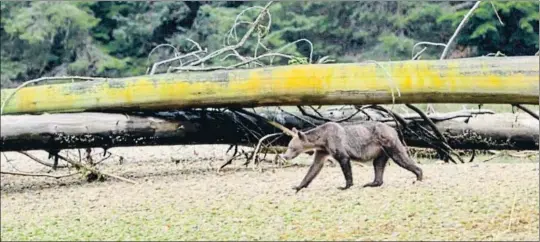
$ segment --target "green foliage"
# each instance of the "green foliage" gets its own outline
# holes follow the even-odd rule
[[[309,63],[308,58],[304,57],[295,57],[291,58],[288,62],[289,65],[296,65],[303,64],[307,64]]]
[[[54,2],[39,2],[32,2],[28,8],[17,8],[13,14],[13,18],[7,19],[3,22],[6,33],[12,35],[16,35],[21,40],[26,41],[30,44],[37,44],[46,41],[53,42],[56,36],[62,33],[68,38],[71,30],[75,38],[77,34],[86,32],[98,22],[91,14],[79,8],[73,4],[66,4]]]
[[[167,43],[172,45],[181,53],[191,52],[194,45],[185,38],[195,40],[210,51],[238,43],[260,11],[261,2],[74,2],[1,2],[0,38],[2,67],[0,73],[2,86],[42,76],[57,75],[78,75],[120,77],[144,74],[152,62],[173,57],[173,48],[163,47],[148,55],[157,45]],[[310,53],[315,61],[323,56],[329,56],[337,62],[357,62],[365,60],[403,60],[411,58],[412,46],[421,41],[446,43],[469,8],[452,10],[453,3],[405,1],[385,2],[275,2],[270,9],[272,25],[267,29],[268,19],[264,19],[238,51],[243,56],[277,51],[281,53],[301,57],[291,60],[279,57],[273,59],[273,65],[308,63]],[[500,24],[490,2],[482,2],[456,40],[457,45],[477,49],[479,55],[500,51],[507,55],[532,55],[538,50],[538,2],[512,1],[492,2],[505,25]],[[226,53],[206,64],[215,65],[228,65],[239,61]],[[442,47],[428,46],[421,58],[434,59],[441,55]],[[313,47],[306,41],[294,42],[300,39],[309,39]],[[234,32],[230,31],[236,20],[237,25]],[[261,61],[270,64],[270,58]]]
[[[499,51],[507,55],[533,55],[538,51],[539,45],[538,39],[539,33],[539,28],[538,23],[540,15],[538,11],[540,2],[536,1],[511,1],[495,2],[483,2],[475,11],[457,38],[458,45],[476,47],[479,55],[485,55]],[[454,13],[450,13],[442,16],[438,19],[439,23],[450,23],[455,29],[468,10],[466,9]],[[504,25],[500,23],[495,13],[496,9]]]

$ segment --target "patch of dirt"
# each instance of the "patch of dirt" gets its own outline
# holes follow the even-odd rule
[[[336,188],[344,185],[344,179],[339,166],[331,167],[327,165],[309,187],[296,194],[291,187],[299,184],[309,167],[278,168],[265,165],[264,173],[241,167],[242,159],[218,175],[213,169],[228,158],[225,154],[227,146],[165,146],[160,147],[142,147],[116,148],[109,151],[125,158],[121,166],[116,158],[100,166],[102,170],[135,180],[140,184],[134,185],[110,178],[104,182],[85,183],[77,176],[61,179],[9,176],[1,176],[1,228],[2,240],[213,240],[484,240],[537,240],[539,231],[539,188],[538,164],[529,162],[502,163],[442,164],[421,164],[425,177],[424,182],[414,182],[414,175],[392,163],[387,167],[383,187],[361,189],[362,184],[373,180],[373,168],[368,164],[363,167],[353,165],[354,186],[343,192]],[[11,162],[2,161],[2,169],[46,172],[48,168],[44,169],[17,153],[6,153]],[[309,163],[307,155],[298,159],[299,163]],[[31,152],[42,158],[46,158],[45,152]]]

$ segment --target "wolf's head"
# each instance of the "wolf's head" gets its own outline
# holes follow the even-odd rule
[[[316,146],[311,142],[308,139],[305,133],[299,131],[295,128],[291,129],[294,133],[293,137],[290,142],[289,141],[288,147],[285,153],[281,155],[282,158],[286,160],[291,160],[295,158],[300,154],[312,149]]]

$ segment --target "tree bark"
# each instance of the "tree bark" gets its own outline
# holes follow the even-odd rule
[[[252,146],[256,145],[261,137],[268,134],[281,132],[263,119],[240,113],[229,111],[207,110],[150,113],[140,113],[127,115],[108,113],[75,113],[35,115],[13,115],[1,116],[1,151],[42,150],[53,150],[75,148],[102,147],[106,149],[111,147],[161,145],[198,144],[226,144]],[[507,117],[496,118],[495,114],[480,115],[480,118],[475,118],[465,112],[451,114],[433,115],[430,118],[445,137],[453,149],[538,150],[538,120],[523,118],[517,123]],[[296,113],[278,112],[258,112],[260,116],[277,122],[288,128],[307,129],[325,122]],[[425,123],[416,116],[405,116],[409,129],[404,130],[404,140],[407,145],[415,147],[432,147],[433,138],[414,135],[427,128]],[[368,111],[373,119],[385,122],[395,127],[394,121],[378,111]],[[342,124],[346,125],[365,122],[367,116],[358,114]],[[348,111],[330,114],[328,110],[322,114],[327,117],[341,118],[348,115]],[[290,138],[283,135],[275,141],[274,145],[286,146]]]
[[[21,88],[12,96],[14,89],[1,90],[2,104],[9,97],[2,114],[37,114],[45,112],[98,112],[115,110],[124,112],[137,111],[162,111],[187,108],[220,107],[246,107],[300,105],[384,104],[397,103],[492,103],[537,104],[539,96],[539,58],[534,56],[521,56],[519,57],[503,57],[467,58],[448,60],[373,62],[342,64],[317,64],[282,66],[248,69],[225,70],[206,72],[189,72],[141,76],[117,79],[92,79],[88,81],[61,84],[30,86]]]

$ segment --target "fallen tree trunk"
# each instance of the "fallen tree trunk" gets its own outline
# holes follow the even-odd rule
[[[297,65],[204,72],[190,72],[112,79],[97,78],[81,82],[23,87],[10,98],[3,109],[3,114],[15,114],[52,112],[127,111],[162,111],[182,108],[205,107],[239,107],[305,105],[419,103],[489,103],[538,104],[539,72],[539,59],[535,56],[523,56],[521,57],[504,57],[468,58],[448,60],[422,60],[373,63],[321,64]],[[2,103],[14,93],[15,89],[1,90]]]
[[[106,113],[84,113],[32,115],[13,115],[1,116],[1,151],[40,150],[56,150],[74,148],[101,147],[106,148],[128,146],[195,144],[225,144],[253,146],[257,144],[260,138],[268,134],[282,132],[262,119],[244,114],[228,111],[193,110],[189,111],[165,112],[148,114],[129,115]],[[448,115],[440,122],[437,118],[445,115],[435,115],[433,119],[453,149],[538,150],[538,124],[517,126],[510,121],[501,122],[491,116],[475,123],[474,117],[469,117],[469,123],[452,120]],[[325,122],[305,116],[296,113],[278,112],[263,112],[258,114],[283,125],[288,128],[306,129]],[[407,145],[417,147],[433,147],[433,139],[416,135],[428,126],[422,121],[412,116],[406,117],[409,129],[405,129],[403,134]],[[394,122],[380,113],[371,111],[370,116],[394,126]],[[357,115],[342,124],[350,124],[364,122],[367,116]],[[289,138],[282,134],[273,144],[283,146],[288,143]],[[466,117],[466,113],[455,113],[455,117]]]

